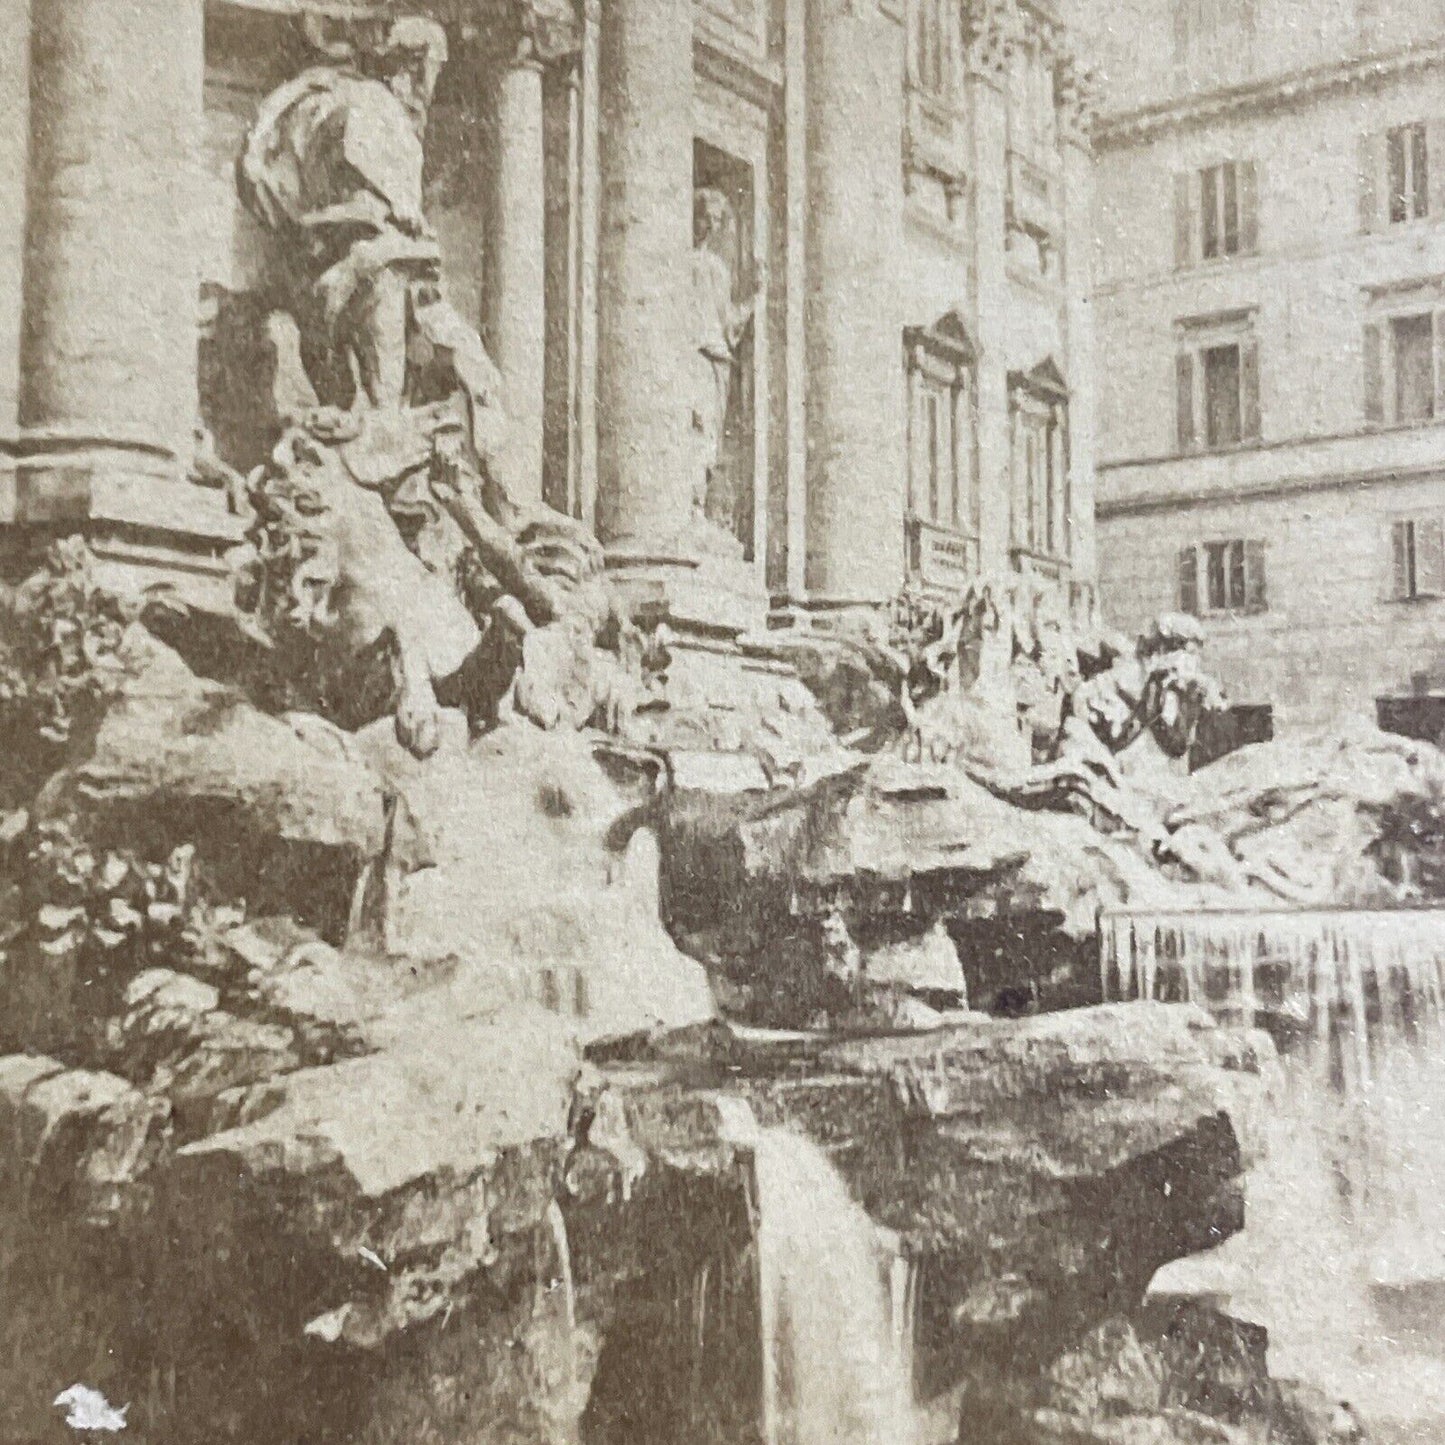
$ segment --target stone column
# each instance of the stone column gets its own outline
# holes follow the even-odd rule
[[[576,376],[575,444],[576,448],[576,497],[580,518],[595,529],[597,524],[598,432],[597,387],[600,148],[599,58],[600,54],[600,0],[583,0],[582,33],[577,114],[576,248],[577,266],[574,337]]]
[[[1071,564],[1076,579],[1092,585],[1097,583],[1094,513],[1095,498],[1096,406],[1092,278],[1094,175],[1091,135],[1096,105],[1097,83],[1093,74],[1067,55],[1060,61],[1056,79],[1064,163],[1064,265],[1066,308],[1067,377],[1070,390],[1069,421],[1070,436]]]
[[[977,360],[980,570],[1003,586],[1010,570],[1010,523],[1012,504],[1011,439],[1008,388],[1010,317],[1006,246],[1007,146],[1006,74],[1013,47],[1021,36],[1021,22],[1011,0],[973,0],[967,15],[966,57],[970,138],[973,327],[980,353]],[[1009,677],[1012,629],[1006,624],[984,641],[980,681],[986,695],[1004,704],[1011,700]]]
[[[602,0],[599,39],[600,163],[598,377],[598,530],[615,564],[632,566],[679,561],[690,510],[690,280],[692,229],[692,0]]]
[[[537,503],[542,494],[546,303],[545,272],[545,155],[543,101],[543,59],[519,12],[514,18],[522,32],[493,73],[491,102],[492,142],[484,283],[484,330],[488,348],[502,375],[509,430],[502,463],[509,489],[518,501]]]
[[[6,94],[9,122],[0,132],[0,191],[9,201],[0,217],[0,433],[9,438],[14,432],[20,372],[19,357],[25,229],[24,205],[28,144],[29,44],[29,0],[15,0],[0,8],[0,93]],[[9,490],[4,477],[0,475],[0,494]],[[0,502],[0,519],[6,514],[5,502]]]
[[[179,477],[195,424],[199,246],[191,233],[199,212],[204,60],[202,0],[32,0],[31,115],[19,418],[23,439],[16,516],[21,522],[105,519],[184,530],[186,516],[170,516],[162,482]]]
[[[898,295],[902,234],[902,25],[882,12],[877,0],[806,0],[807,261],[806,348],[807,366],[807,464],[806,585],[813,608],[881,602],[898,592],[903,580],[906,459],[902,324]]]

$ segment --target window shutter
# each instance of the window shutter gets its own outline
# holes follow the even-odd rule
[[[1190,352],[1181,352],[1176,358],[1177,446],[1181,452],[1193,449],[1196,444],[1196,435],[1194,413],[1194,384],[1193,380],[1194,358]]]
[[[1371,323],[1364,328],[1363,345],[1364,419],[1370,423],[1384,423],[1383,368],[1383,330],[1379,324]]]
[[[1384,166],[1384,134],[1370,134],[1361,137],[1359,142],[1358,167],[1360,221],[1362,232],[1372,232],[1380,227],[1381,183]]]
[[[1253,338],[1240,343],[1240,390],[1241,440],[1259,440],[1261,432],[1261,418],[1260,413],[1258,347]]]
[[[1246,549],[1244,540],[1224,544],[1227,573],[1225,581],[1225,605],[1230,611],[1243,612],[1246,607],[1247,592],[1246,579]]]
[[[1239,246],[1241,254],[1250,255],[1257,253],[1259,246],[1258,224],[1259,176],[1257,162],[1247,161],[1238,165]]]
[[[1411,522],[1401,520],[1393,523],[1391,529],[1391,597],[1396,600],[1408,600],[1412,594],[1410,557],[1411,547]]]
[[[1417,518],[1415,522],[1415,595],[1430,596],[1445,596],[1445,521],[1439,514]]]
[[[1445,419],[1445,308],[1434,312],[1433,323],[1434,407],[1433,416],[1437,419]]]
[[[1198,556],[1197,549],[1191,545],[1180,549],[1178,557],[1178,578],[1179,608],[1183,613],[1199,616],[1200,610],[1198,580]]]
[[[1174,209],[1175,265],[1179,270],[1189,267],[1194,260],[1195,246],[1194,198],[1196,190],[1196,178],[1193,172],[1174,175]]]
[[[1245,541],[1245,611],[1252,613],[1264,612],[1267,608],[1265,573],[1265,543],[1259,540]]]
[[[1445,215],[1445,119],[1437,119],[1426,124],[1426,161],[1428,177],[1428,192],[1429,214],[1433,216]]]

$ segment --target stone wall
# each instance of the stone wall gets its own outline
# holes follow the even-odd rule
[[[1274,705],[1276,727],[1319,722],[1342,713],[1373,715],[1375,696],[1409,689],[1411,675],[1435,667],[1436,603],[1392,604],[1389,524],[1394,517],[1439,509],[1441,424],[1385,429],[1366,424],[1363,340],[1369,291],[1445,273],[1445,227],[1438,217],[1368,232],[1361,228],[1360,136],[1438,114],[1439,70],[1434,69],[1283,106],[1256,105],[1219,120],[1174,126],[1134,142],[1105,143],[1097,171],[1099,406],[1099,523],[1101,591],[1107,621],[1127,630],[1179,602],[1177,570],[1180,546],[1234,538],[1264,542],[1267,612],[1209,618],[1211,663],[1234,701]],[[1176,422],[1176,321],[1251,310],[1259,360],[1260,443],[1212,453],[1179,454]],[[1172,178],[1225,158],[1253,159],[1258,174],[1258,254],[1176,269]]]

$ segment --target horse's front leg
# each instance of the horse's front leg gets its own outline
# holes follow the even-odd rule
[[[431,756],[439,747],[441,732],[441,711],[436,696],[424,641],[410,626],[399,624],[393,629],[394,665],[397,684],[395,727],[399,743],[420,760]]]

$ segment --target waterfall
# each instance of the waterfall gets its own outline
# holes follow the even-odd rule
[[[916,1437],[910,1371],[914,1277],[895,1240],[877,1228],[851,1196],[836,1169],[816,1143],[787,1129],[758,1127],[745,1103],[729,1099],[723,1111],[725,1132],[753,1152],[763,1371],[762,1424],[766,1445],[911,1445]]]
[[[1165,1274],[1229,1295],[1233,1307],[1270,1327],[1272,1370],[1338,1390],[1379,1423],[1428,1421],[1432,1440],[1445,1428],[1445,1151],[1445,910],[1319,910],[1104,914],[1100,920],[1100,967],[1105,996],[1200,1003],[1223,1023],[1264,1027],[1278,1044],[1283,1066],[1264,1120],[1263,1156],[1246,1181],[1245,1231],[1212,1255],[1182,1263]]]

